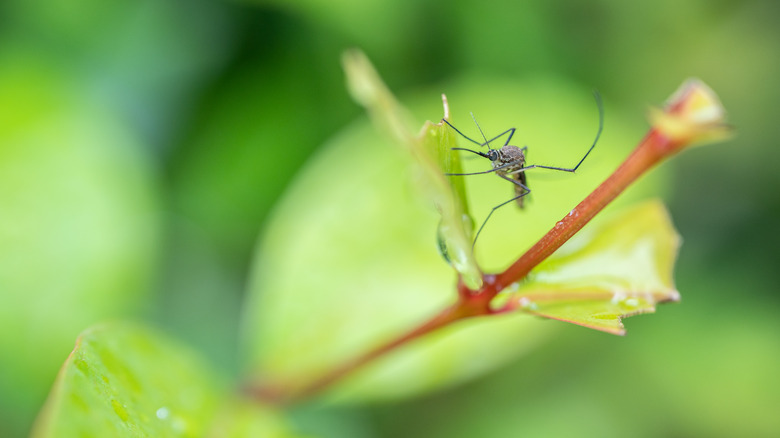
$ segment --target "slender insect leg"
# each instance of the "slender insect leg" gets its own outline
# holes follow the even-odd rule
[[[453,126],[450,122],[445,119],[441,120],[448,125],[459,134],[466,139],[477,145],[482,146],[488,145],[488,144],[509,133],[509,136],[507,140],[504,145],[505,146],[509,144],[509,142],[514,134],[516,128],[511,128],[505,131],[491,139],[486,142],[482,143],[472,139],[464,134],[459,130]]]
[[[603,104],[600,95],[597,91],[594,91],[594,97],[596,101],[599,113],[599,127],[594,141],[588,150],[578,163],[574,167],[570,168],[559,167],[540,165],[532,165],[506,173],[510,174],[514,174],[535,168],[554,170],[574,173],[595,147],[603,130],[604,120],[604,113]]]
[[[508,174],[516,174],[528,170],[537,168],[544,169],[562,171],[572,173],[574,173],[582,162],[581,160],[576,167],[572,168],[563,168],[550,166],[538,165],[532,165],[525,167],[512,171],[506,172]]]
[[[525,196],[529,194],[531,191],[527,186],[516,180],[507,177],[503,175],[499,174],[500,177],[508,181],[509,181],[525,190],[525,192],[506,201],[494,207],[483,222],[475,236],[474,241],[472,245],[472,252],[479,236],[481,232],[494,212],[499,208]]]
[[[469,173],[446,173],[445,176],[466,176],[484,174],[496,172],[504,169],[518,164],[522,160],[516,160],[505,164],[486,171],[477,172]],[[517,173],[526,169],[527,168],[523,168],[517,171],[507,172],[508,174],[512,174]],[[512,180],[513,183],[516,183],[516,180]]]

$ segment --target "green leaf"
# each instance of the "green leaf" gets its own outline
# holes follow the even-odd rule
[[[625,334],[621,318],[642,313],[654,312],[656,303],[679,300],[679,294],[673,283],[673,268],[680,240],[663,205],[657,201],[648,201],[610,218],[590,224],[546,260],[534,269],[511,298],[524,312],[572,323],[619,335]]]
[[[203,436],[217,408],[221,394],[211,373],[192,352],[155,332],[137,325],[115,323],[97,326],[84,332],[77,341],[75,348],[64,364],[34,432],[33,437],[88,436],[126,436],[193,437]]]
[[[417,184],[433,203],[441,215],[438,236],[443,256],[456,270],[471,289],[478,289],[481,285],[481,274],[471,249],[471,220],[468,214],[463,178],[448,178],[443,174],[462,171],[459,155],[450,149],[456,146],[451,130],[443,124],[425,123],[419,135],[412,135],[404,108],[400,106],[363,53],[352,49],[344,54],[344,66],[347,76],[347,82],[353,98],[367,108],[375,122],[386,129],[398,143],[406,147],[419,164]],[[445,118],[448,110],[445,105]]]
[[[217,378],[196,354],[178,343],[140,325],[124,323],[112,323],[97,326],[84,332],[78,339],[75,348],[66,361],[34,429],[33,437],[71,437],[84,436],[107,437],[138,436],[161,437],[286,437],[291,436],[278,413],[271,409],[242,400],[226,400]]]

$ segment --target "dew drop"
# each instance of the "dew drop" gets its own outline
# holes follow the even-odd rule
[[[479,289],[482,284],[482,276],[475,264],[471,250],[470,242],[464,242],[457,238],[458,234],[456,230],[442,220],[438,225],[436,238],[439,251],[444,260],[463,276],[463,280],[467,287],[474,290]],[[462,215],[464,230],[470,229],[473,225],[471,218],[467,215]]]
[[[439,251],[441,255],[447,263],[452,263],[450,258],[445,235],[447,231],[447,227],[440,221],[437,231],[437,243]]]
[[[639,300],[636,298],[630,298],[625,300],[625,304],[628,306],[633,307],[637,307],[639,304]]]
[[[170,414],[170,412],[168,408],[164,406],[157,409],[156,414],[157,418],[161,420],[165,420],[169,418]]]

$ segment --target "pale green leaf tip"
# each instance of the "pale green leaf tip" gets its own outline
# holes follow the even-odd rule
[[[405,110],[396,100],[363,52],[353,49],[345,52],[342,58],[347,80],[347,86],[353,98],[367,109],[375,123],[387,129],[395,139],[411,152],[419,166],[421,177],[421,191],[427,195],[441,215],[441,222],[437,231],[440,251],[444,257],[462,277],[467,286],[475,290],[481,286],[482,276],[472,252],[471,243],[471,225],[462,179],[447,178],[444,173],[459,172],[459,156],[450,149],[455,146],[454,136],[441,123],[425,122],[417,135],[413,135],[407,128]],[[446,96],[442,94],[444,117],[449,117],[449,107]]]
[[[344,52],[342,56],[342,62],[347,78],[347,87],[352,97],[361,105],[368,106],[376,100],[381,88],[381,81],[376,71],[368,59],[363,52],[356,49],[351,49]]]

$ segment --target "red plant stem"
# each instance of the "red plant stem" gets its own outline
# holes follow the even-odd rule
[[[497,276],[495,288],[496,293],[511,284],[522,279],[536,266],[552,254],[573,236],[599,212],[640,176],[664,158],[669,156],[678,150],[678,146],[656,130],[651,130],[629,157],[600,185],[568,214],[562,219],[523,255],[502,273]]]

